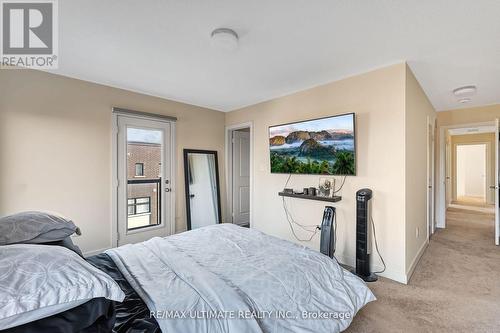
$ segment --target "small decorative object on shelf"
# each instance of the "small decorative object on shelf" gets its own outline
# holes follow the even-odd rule
[[[312,196],[316,196],[316,188],[314,187],[310,187],[309,190],[309,195]]]
[[[318,195],[325,197],[329,197],[333,196],[334,189],[335,187],[335,179],[332,177],[320,177],[319,182],[319,193]]]

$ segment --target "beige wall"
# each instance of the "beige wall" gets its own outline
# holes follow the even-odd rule
[[[0,215],[26,210],[49,210],[59,212],[74,219],[83,231],[83,235],[75,239],[84,251],[93,251],[111,246],[111,149],[111,108],[115,106],[178,117],[176,128],[177,152],[176,227],[178,231],[185,229],[185,207],[182,152],[183,148],[211,149],[219,151],[219,165],[222,176],[224,171],[224,113],[73,79],[37,71],[23,70],[1,70],[0,78]],[[222,182],[221,187],[223,198],[225,187]]]
[[[373,208],[373,215],[378,235],[379,247],[388,267],[385,275],[405,283],[405,171],[404,167],[405,159],[405,120],[404,116],[405,100],[405,64],[399,64],[371,72],[228,113],[226,117],[226,126],[251,121],[254,126],[254,152],[253,207],[252,226],[272,235],[294,241],[282,208],[282,202],[277,193],[283,188],[288,175],[270,174],[268,127],[272,125],[352,112],[356,112],[357,166],[357,176],[348,177],[341,193],[343,200],[336,204],[338,220],[337,256],[342,261],[353,265],[355,258],[355,191],[366,187],[374,189]],[[325,203],[295,199],[286,199],[296,221],[309,225],[320,224]],[[288,186],[298,189],[309,186],[318,186],[319,176],[307,175],[293,175]],[[312,242],[302,242],[302,244],[319,249],[319,237],[315,237]],[[379,259],[374,254],[373,261],[376,269],[380,268]],[[299,230],[297,232],[303,237],[310,235]]]
[[[439,112],[437,114],[437,122],[438,126],[450,126],[475,123],[488,122],[494,121],[495,118],[500,118],[500,104],[481,107],[459,109]]]
[[[457,200],[456,177],[456,146],[462,144],[476,144],[485,143],[488,157],[486,161],[488,171],[486,175],[486,186],[489,188],[486,192],[486,198],[488,203],[493,204],[494,202],[494,191],[490,190],[489,185],[494,185],[495,163],[495,153],[494,149],[495,145],[495,133],[483,133],[481,134],[457,135],[451,136],[451,179],[450,183],[452,184],[452,200]]]
[[[405,199],[406,227],[405,231],[406,247],[406,274],[410,276],[427,242],[427,194],[428,176],[426,163],[428,156],[428,124],[434,127],[435,115],[436,112],[408,66],[406,66],[405,114],[406,143],[405,163],[406,177],[405,186],[406,194]]]

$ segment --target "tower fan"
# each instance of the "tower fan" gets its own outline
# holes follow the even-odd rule
[[[357,191],[356,196],[356,261],[355,274],[367,282],[374,282],[378,279],[377,275],[370,272],[370,256],[372,252],[371,235],[371,225],[370,221],[371,217],[371,208],[372,190],[366,188]]]

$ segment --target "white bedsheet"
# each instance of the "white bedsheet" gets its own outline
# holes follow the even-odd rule
[[[243,228],[230,224],[222,224],[207,227],[163,238],[155,238],[139,244],[127,245],[107,251],[132,286],[144,300],[156,318],[163,332],[239,332],[264,332],[268,333],[287,332],[329,332],[339,332],[348,327],[357,311],[375,298],[363,281],[339,266],[337,262],[318,252],[265,234],[252,229]]]

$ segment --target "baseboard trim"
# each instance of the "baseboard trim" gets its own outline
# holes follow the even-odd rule
[[[391,270],[386,268],[386,270],[382,273],[376,273],[380,276],[403,284],[407,284],[407,276],[403,272]],[[340,254],[336,254],[336,257],[339,263],[353,267],[355,264],[355,258],[347,256]],[[372,263],[371,268],[372,271],[382,271],[384,267],[377,264]]]
[[[407,282],[406,283],[408,284],[410,280],[412,275],[413,275],[414,271],[417,266],[429,243],[429,242],[427,239],[422,245],[416,255],[413,259],[411,264],[408,270],[407,269],[406,278]]]

